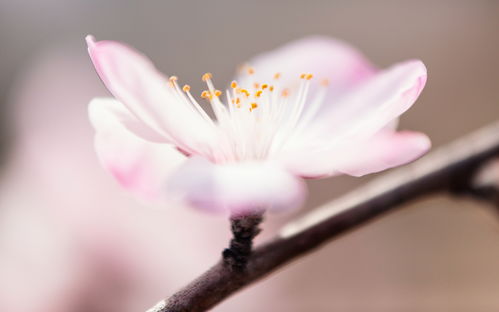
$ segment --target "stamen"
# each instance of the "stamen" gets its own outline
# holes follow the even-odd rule
[[[208,72],[208,73],[203,74],[202,76],[202,80],[205,82],[206,82],[212,78],[213,76],[212,74]]]
[[[236,89],[238,87],[238,83],[236,81],[232,81],[230,86],[231,86],[232,89]]]
[[[186,84],[186,85],[183,86],[182,90],[185,92],[189,92],[191,88],[190,86]]]
[[[260,97],[263,91],[262,90],[258,90],[255,94],[256,97]]]
[[[213,93],[216,97],[220,97],[222,93],[220,90],[215,90],[215,92]]]
[[[261,85],[261,89],[264,90],[268,87],[268,84],[265,84],[265,83]]]
[[[170,78],[169,76],[169,81],[170,87],[175,88],[176,82],[178,79],[178,77],[176,76],[171,76]]]
[[[310,73],[306,75],[305,79],[307,80],[311,80],[313,78],[313,74],[310,74]]]
[[[201,96],[202,97],[200,98],[207,99],[211,100],[212,98],[212,96],[210,92],[206,90],[204,90],[205,91],[202,91]]]
[[[258,104],[256,103],[251,103],[251,107],[249,108],[250,112],[257,108],[258,108]]]
[[[305,79],[307,74],[303,73],[300,75],[300,79]]]

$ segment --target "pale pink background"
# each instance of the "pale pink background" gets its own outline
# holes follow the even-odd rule
[[[419,101],[402,119],[401,127],[426,132],[438,146],[499,118],[499,1],[257,1],[108,1],[0,0],[0,91],[4,170],[0,186],[0,311],[17,312],[43,311],[62,312],[140,311],[187,282],[216,260],[229,237],[226,221],[180,207],[156,210],[141,206],[120,190],[99,167],[92,150],[92,131],[86,120],[86,104],[93,95],[106,95],[87,59],[83,38],[89,32],[99,38],[125,41],[147,53],[163,71],[180,76],[197,90],[201,90],[200,74],[212,71],[218,84],[229,81],[236,66],[254,54],[306,35],[319,34],[341,38],[354,44],[380,66],[410,58],[421,58],[428,67],[428,83]],[[410,205],[332,243],[229,299],[213,311],[497,311],[499,307],[499,232],[499,221],[492,210],[470,201],[437,196]],[[306,209],[311,209],[370,179],[339,178],[310,182],[310,195]],[[292,215],[272,216],[267,225],[267,237]]]

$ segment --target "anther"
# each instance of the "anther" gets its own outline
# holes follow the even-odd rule
[[[282,96],[285,97],[289,96],[290,93],[289,88],[288,90],[287,88],[282,91]]]
[[[247,68],[247,72],[249,75],[253,75],[255,73],[255,69],[253,67],[249,66]]]
[[[231,86],[232,89],[236,89],[238,86],[237,82],[236,81],[232,81],[230,86]]]
[[[274,75],[274,79],[276,79],[276,80],[280,78],[281,77],[281,73],[275,73]]]
[[[307,74],[304,73],[300,75],[300,79],[305,79]]]
[[[254,87],[255,89],[259,89],[260,88],[260,84],[258,83],[254,83]]]
[[[210,98],[211,96],[210,92],[206,90],[204,90],[203,92],[202,90],[201,97],[202,98],[207,99],[205,98]]]
[[[258,104],[256,103],[251,103],[251,106],[249,110],[250,110],[250,112],[258,107]]]
[[[206,73],[202,75],[202,80],[206,82],[207,81],[211,79],[213,75],[210,73]]]
[[[169,76],[169,81],[173,83],[177,81],[178,79],[178,77],[176,76],[171,76],[170,78]]]
[[[215,90],[214,93],[214,94],[216,97],[220,97],[222,94],[223,93],[219,90]]]
[[[183,86],[182,90],[185,92],[189,92],[191,88],[190,86],[186,84],[186,85]]]
[[[261,89],[264,90],[268,87],[268,84],[265,84],[265,83],[261,85]]]
[[[311,80],[313,78],[313,74],[307,74],[305,77],[306,80]]]
[[[263,91],[262,90],[258,90],[255,94],[256,97],[260,97]]]

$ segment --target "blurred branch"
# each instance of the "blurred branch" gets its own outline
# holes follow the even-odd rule
[[[443,147],[412,164],[392,171],[388,174],[378,178],[363,187],[324,206],[285,226],[279,235],[269,242],[257,248],[251,253],[243,270],[233,270],[225,261],[221,260],[205,273],[168,299],[161,302],[147,312],[195,312],[206,311],[242,288],[265,276],[278,268],[316,248],[325,242],[367,223],[405,203],[417,198],[437,192],[468,193],[477,191],[471,187],[477,170],[499,153],[499,123],[495,123],[451,144]]]

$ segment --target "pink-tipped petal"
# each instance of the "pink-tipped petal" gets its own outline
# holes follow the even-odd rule
[[[113,99],[98,98],[93,100],[89,106],[89,117],[96,131],[95,145],[98,156],[102,164],[117,180],[125,188],[143,199],[154,201],[160,199],[163,194],[167,179],[172,172],[185,161],[186,157],[179,152],[170,144],[149,142],[134,134],[135,133],[148,138],[154,138],[155,133],[140,123],[138,119],[130,113],[124,105]]]
[[[220,212],[229,212],[233,214],[242,214],[263,209],[275,211],[281,211],[293,209],[300,206],[303,202],[305,195],[305,189],[303,181],[271,163],[251,162],[217,165],[211,163],[199,157],[193,157],[186,162],[172,178],[169,187],[179,193],[192,205],[199,208]]]
[[[329,110],[325,112],[316,121],[316,130],[325,135],[333,135],[341,139],[348,139],[365,138],[375,134],[385,127],[390,127],[390,123],[394,123],[394,120],[411,107],[418,97],[425,85],[427,77],[426,67],[421,61],[411,60],[393,66],[380,72],[355,88],[337,102],[331,105]]]
[[[279,82],[289,86],[294,81],[303,73],[312,73],[317,81],[325,79],[329,80],[329,95],[335,97],[345,92],[374,74],[376,70],[366,58],[356,49],[341,41],[326,37],[316,36],[312,36],[291,42],[279,48],[257,56],[247,63],[255,68],[255,72],[252,78],[256,81],[271,83],[275,73],[282,73]],[[242,74],[237,79],[243,83],[248,79],[247,74]]]
[[[308,178],[321,178],[334,175],[345,174],[356,176],[360,176],[381,171],[408,163],[418,158],[427,152],[431,146],[429,138],[424,134],[416,132],[406,131],[395,132],[385,131],[381,132],[365,141],[346,144],[336,149],[323,150],[321,153],[309,154],[302,153],[286,161],[290,171],[300,176]]]
[[[198,153],[204,155],[209,155],[217,137],[214,127],[189,105],[175,95],[168,81],[154,66],[148,58],[124,44],[112,41],[96,41],[92,36],[87,36],[88,50],[97,72],[109,91],[133,113],[138,119],[182,149],[191,153]]]
[[[361,176],[406,164],[413,161],[426,153],[431,148],[431,141],[426,135],[421,133],[408,131],[402,131],[398,132],[386,132],[376,135],[367,142],[349,150],[341,157],[342,159],[335,167],[343,173],[354,176]]]

